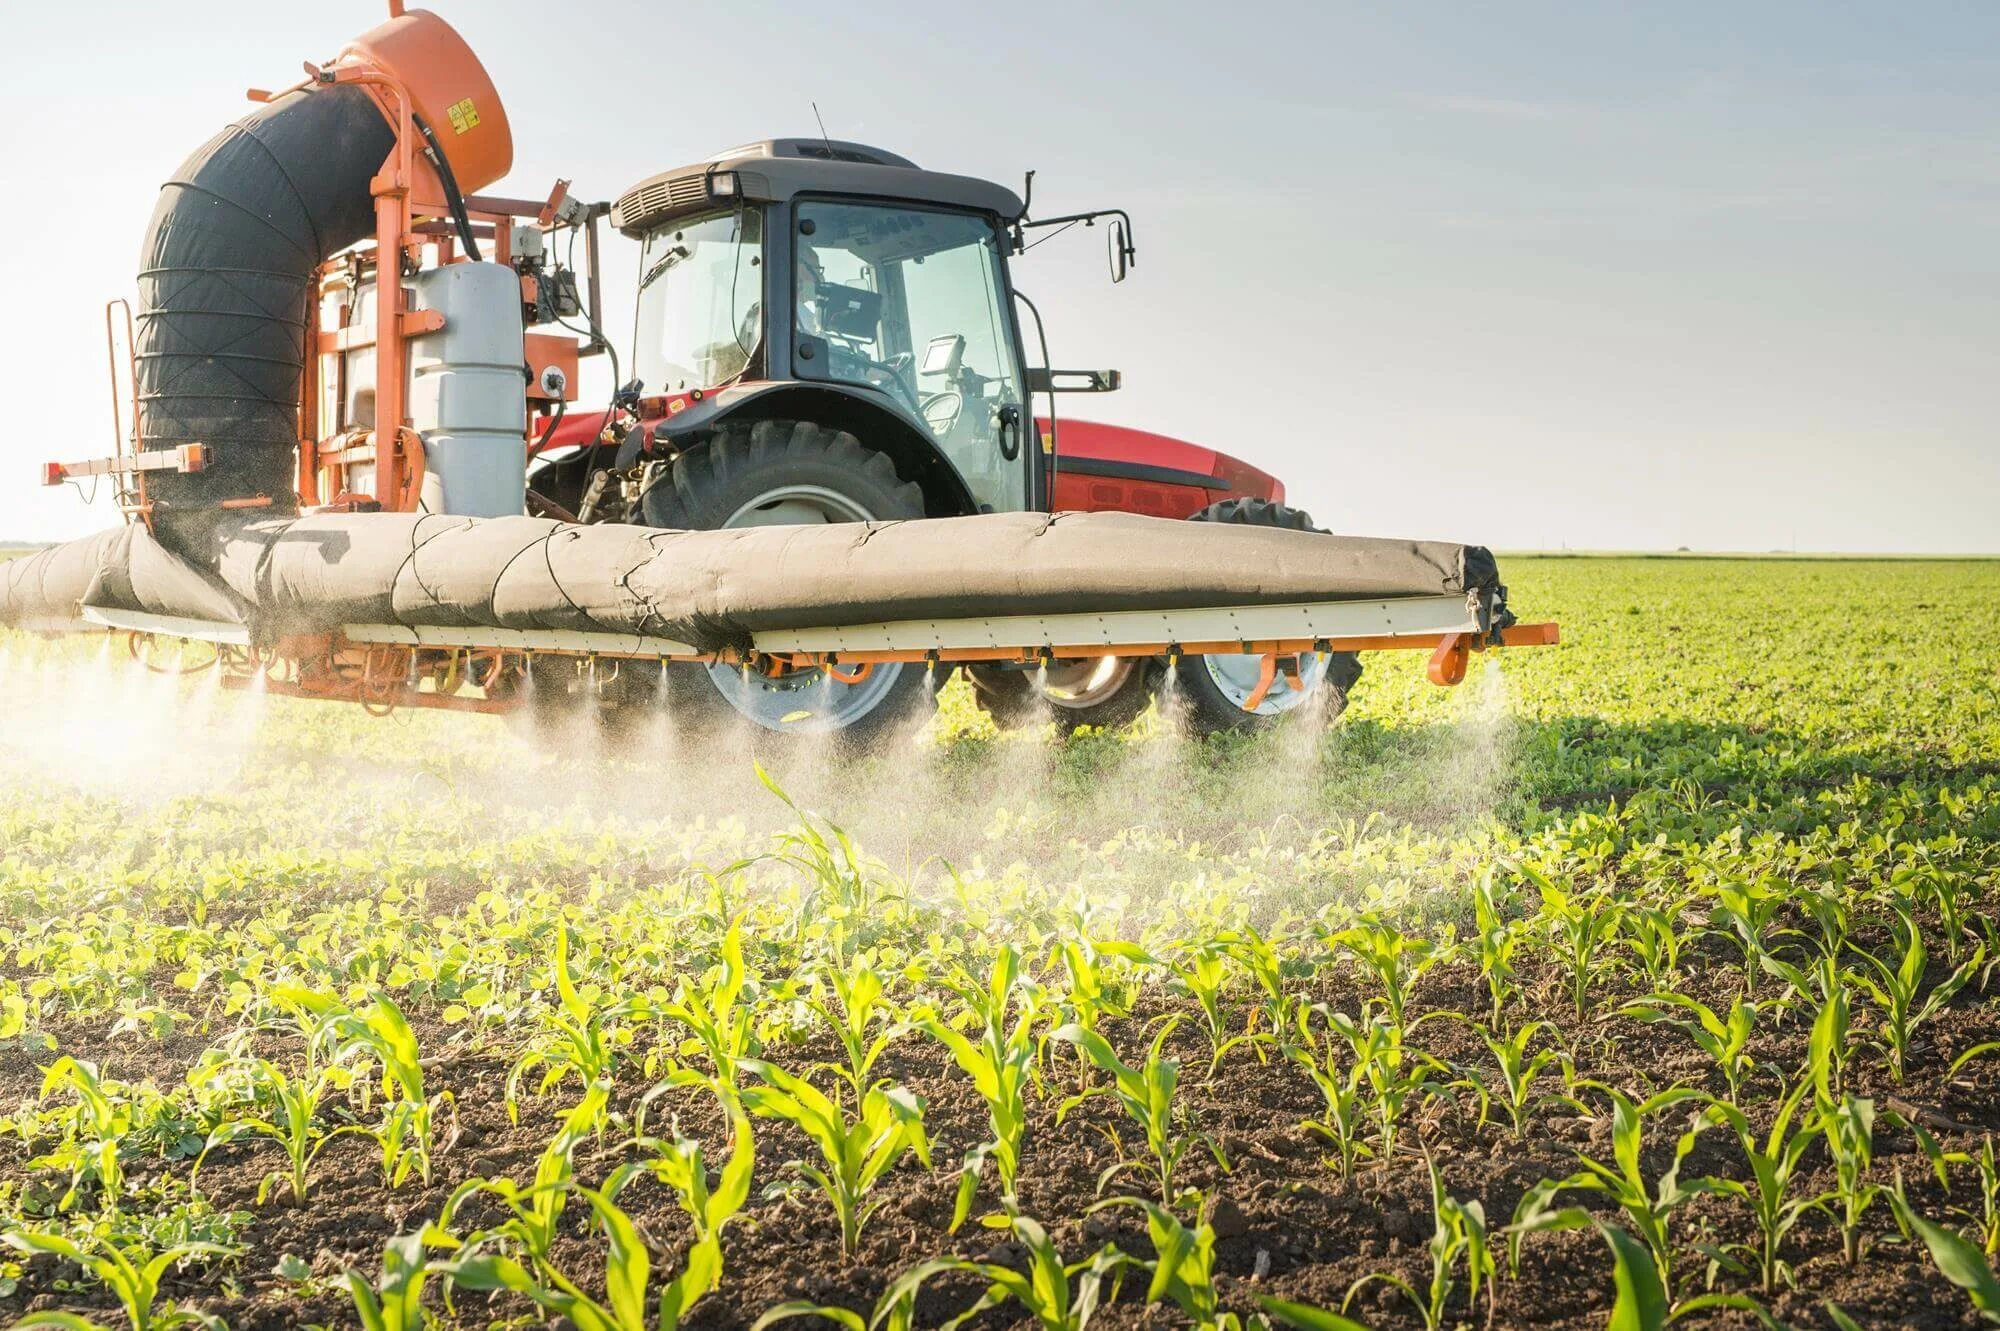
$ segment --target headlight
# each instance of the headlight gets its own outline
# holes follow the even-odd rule
[[[707,176],[709,192],[712,197],[732,197],[738,194],[738,179],[734,172],[716,172]]]

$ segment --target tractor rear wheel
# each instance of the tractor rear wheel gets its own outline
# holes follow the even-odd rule
[[[1223,731],[1254,732],[1269,729],[1294,712],[1315,703],[1323,721],[1330,721],[1344,710],[1349,690],[1361,675],[1361,663],[1354,653],[1305,653],[1281,666],[1253,711],[1243,705],[1256,696],[1263,663],[1259,657],[1245,655],[1183,656],[1175,663],[1155,661],[1148,672],[1169,721],[1201,736]],[[1275,527],[1321,533],[1307,512],[1263,499],[1239,498],[1218,502],[1190,516],[1191,521]]]
[[[900,520],[925,517],[921,489],[899,477],[889,456],[866,448],[853,435],[807,422],[767,420],[725,425],[703,445],[686,453],[642,495],[641,509],[647,525],[678,529],[718,529],[753,526]],[[843,683],[815,668],[774,676],[730,666],[675,665],[668,668],[669,699],[679,717],[696,725],[740,718],[750,723],[753,739],[827,734],[843,744],[864,747],[907,732],[935,709],[935,692],[945,679],[911,663],[878,663],[853,684]]]
[[[1054,664],[1045,671],[968,666],[975,704],[1003,730],[1052,721],[1065,736],[1084,726],[1113,728],[1129,723],[1143,713],[1153,696],[1152,682],[1143,661],[1110,657]]]

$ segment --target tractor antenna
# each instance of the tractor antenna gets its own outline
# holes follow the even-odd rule
[[[815,99],[809,103],[813,111],[821,133],[823,142],[830,157],[832,153],[832,145]]]

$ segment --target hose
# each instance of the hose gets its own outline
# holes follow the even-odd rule
[[[482,262],[482,255],[472,230],[472,226],[465,203],[449,161],[431,127],[423,117],[413,112],[412,119],[415,127],[426,144],[425,156],[431,162],[437,173],[462,246],[468,258],[475,262]]]

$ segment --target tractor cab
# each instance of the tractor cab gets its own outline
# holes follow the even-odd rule
[[[1046,486],[1029,394],[1007,263],[1024,205],[1012,191],[982,180],[921,170],[902,156],[851,143],[785,138],[734,148],[707,162],[660,174],[627,191],[613,209],[614,224],[641,243],[633,370],[645,395],[680,405],[663,428],[669,435],[709,428],[719,412],[770,412],[827,422],[892,457],[899,473],[923,486],[926,512],[1016,511],[1046,506]]]

